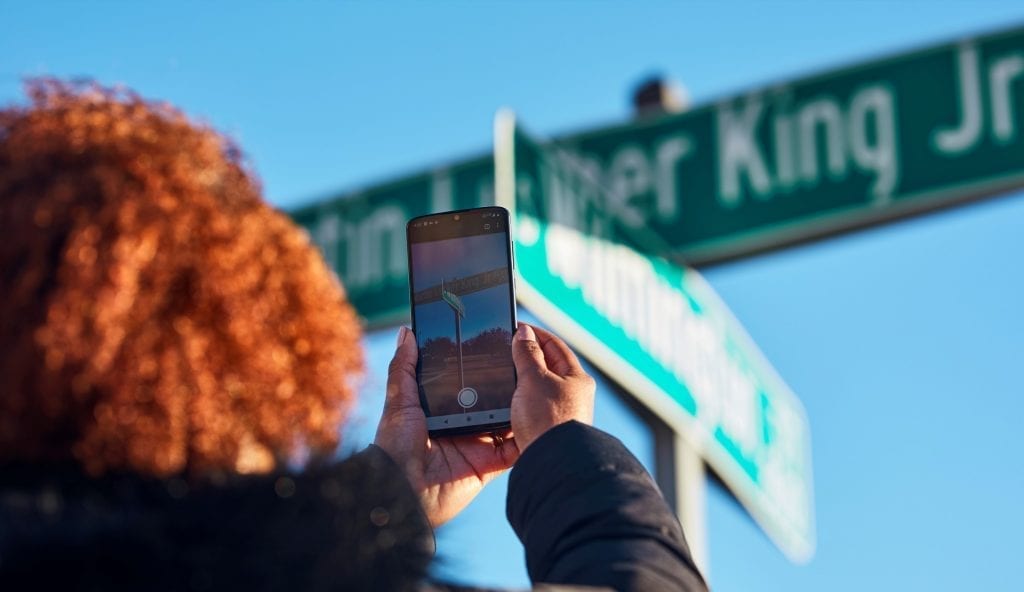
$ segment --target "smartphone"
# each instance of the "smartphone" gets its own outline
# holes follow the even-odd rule
[[[512,338],[517,327],[513,273],[513,254],[508,211],[500,207],[484,207],[420,216],[407,223],[407,236],[412,327],[419,349],[417,379],[421,404],[426,414],[429,434],[439,436],[492,431],[510,426],[511,399],[516,386],[516,374],[511,351]]]

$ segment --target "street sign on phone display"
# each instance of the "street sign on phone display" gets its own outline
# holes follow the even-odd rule
[[[815,548],[809,428],[802,406],[719,298],[697,272],[596,236],[591,230],[603,224],[605,230],[617,230],[615,217],[603,219],[595,195],[603,192],[586,177],[586,169],[574,169],[570,161],[541,147],[499,117],[496,155],[498,202],[513,211],[520,302],[619,384],[689,440],[778,546],[795,561],[808,560]],[[586,229],[575,224],[585,220]]]
[[[465,306],[459,297],[455,294],[447,289],[442,285],[441,290],[441,298],[455,311],[456,311],[461,318],[465,318],[466,314]]]

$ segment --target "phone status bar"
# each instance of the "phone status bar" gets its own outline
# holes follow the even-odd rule
[[[480,212],[473,210],[435,214],[419,219],[415,219],[408,224],[408,237],[411,242],[421,242],[492,233],[504,233],[508,231],[507,213],[500,209]]]

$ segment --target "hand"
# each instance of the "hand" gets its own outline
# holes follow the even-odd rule
[[[405,326],[399,332],[397,350],[389,368],[384,410],[376,433],[375,444],[385,450],[403,469],[414,490],[419,496],[425,512],[432,526],[436,527],[451,519],[469,504],[489,481],[513,465],[520,454],[515,441],[507,431],[496,438],[486,434],[432,439],[428,435],[426,417],[419,400],[416,373],[418,349],[412,334]]]
[[[511,405],[511,422],[518,448],[521,453],[540,436],[549,429],[572,420],[592,424],[596,383],[584,370],[575,355],[561,339],[544,330],[521,322],[513,340],[512,350],[518,381]]]

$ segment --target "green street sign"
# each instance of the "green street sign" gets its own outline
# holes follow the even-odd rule
[[[733,258],[995,194],[1024,184],[1024,26],[1013,29],[773,85],[681,114],[559,138],[557,144],[609,190],[604,205],[628,229],[656,235],[674,257],[693,266]]]
[[[329,264],[341,278],[349,299],[369,327],[394,325],[408,320],[410,311],[405,226],[409,218],[431,213],[493,204],[493,158],[489,155],[419,174],[319,203],[290,212],[294,220],[306,228]]]
[[[696,271],[644,254],[625,244],[604,240],[589,231],[598,227],[630,235],[592,206],[601,189],[588,179],[586,168],[576,168],[558,152],[546,149],[516,130],[509,119],[499,118],[495,157],[498,202],[513,211],[519,299],[542,321],[552,327],[592,362],[672,426],[700,453],[774,542],[794,561],[806,561],[814,554],[815,542],[809,427],[802,406],[717,295]],[[587,219],[584,229],[566,222]]]
[[[570,215],[590,216],[588,205],[561,211],[561,223],[695,266],[733,258],[984,197],[1024,184],[1024,29],[1017,28],[778,84],[677,115],[558,138],[557,158],[604,192],[584,197],[586,187],[574,195],[616,218],[614,226],[600,220],[569,220]],[[292,212],[296,220],[306,227],[341,277],[353,303],[371,327],[396,323],[409,318],[404,222],[415,215],[493,203],[493,170],[489,155],[368,189]]]
[[[444,288],[442,280],[441,295],[442,300],[448,304],[453,310],[457,312],[460,318],[465,318],[466,313],[464,304],[458,296],[454,293]]]

